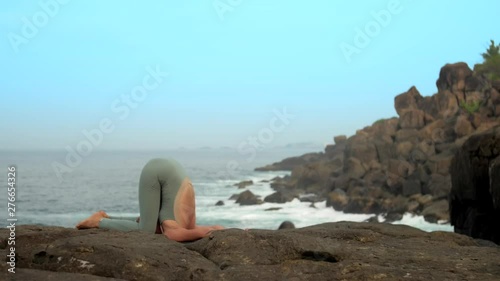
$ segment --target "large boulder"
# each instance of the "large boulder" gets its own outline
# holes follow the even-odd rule
[[[335,190],[327,195],[326,206],[329,207],[333,207],[334,209],[338,211],[342,211],[346,207],[349,202],[349,198],[344,190],[340,189],[335,189]]]
[[[375,145],[371,139],[363,138],[351,138],[347,143],[345,148],[344,159],[353,158],[359,159],[362,163],[368,163],[372,161],[378,161],[377,149]]]
[[[438,174],[431,174],[429,180],[425,186],[424,185],[423,192],[425,194],[429,194],[437,198],[445,198],[449,195],[451,188],[451,179],[450,175],[445,176]]]
[[[444,222],[448,222],[449,220],[449,205],[447,200],[441,200],[432,203],[424,209],[421,215],[424,216],[424,219],[429,222],[434,223],[440,222],[440,221]]]
[[[379,200],[368,196],[360,196],[356,197],[350,197],[349,203],[345,207],[343,211],[346,213],[365,214],[377,214],[382,212],[382,208]]]
[[[294,229],[296,228],[294,224],[290,221],[285,221],[283,222],[282,222],[278,228],[278,230],[289,229]]]
[[[244,180],[246,181],[242,181],[236,184],[233,185],[236,186],[240,189],[243,189],[254,184],[255,183],[251,180]]]
[[[294,168],[291,175],[291,179],[295,182],[295,187],[302,190],[306,193],[321,193],[321,191],[330,181],[330,179],[335,171],[342,168],[342,163],[334,160],[328,161],[322,161],[314,162],[300,166]]]
[[[435,118],[446,118],[454,116],[459,112],[460,108],[458,100],[457,95],[452,92],[448,90],[442,90],[432,97],[437,107],[438,112],[438,116]]]
[[[247,190],[239,194],[238,198],[236,199],[236,203],[238,203],[241,205],[254,205],[261,204],[263,203],[261,199],[259,199],[259,197],[253,194],[250,190]]]
[[[474,127],[465,115],[461,115],[457,117],[456,123],[454,129],[456,134],[458,138],[472,134],[474,131]]]
[[[422,191],[421,182],[418,180],[406,180],[403,182],[402,191],[402,195],[406,197],[408,197],[415,194],[419,194],[423,192]]]
[[[411,109],[413,110],[405,110],[402,114],[399,120],[399,126],[403,129],[420,129],[425,126],[426,117],[424,112],[421,110],[415,109]]]
[[[455,232],[500,243],[500,207],[498,203],[498,195],[500,191],[500,186],[498,183],[498,158],[500,155],[500,125],[486,132],[475,134],[470,137],[456,153],[453,160],[451,168],[451,175],[452,187],[450,195],[450,210],[451,222],[454,227]]]
[[[394,106],[398,115],[401,117],[404,112],[410,110],[418,109],[419,104],[423,98],[419,92],[416,87],[413,86],[406,92],[399,95],[395,97],[394,102]]]
[[[444,91],[448,90],[456,92],[464,91],[466,86],[466,79],[472,75],[472,71],[467,64],[463,62],[451,64],[446,64],[440,71],[438,80],[436,81],[436,85],[439,91]]]
[[[282,191],[278,191],[274,193],[265,197],[263,202],[278,203],[284,203],[289,202],[296,198],[296,196],[291,192]]]
[[[361,178],[365,175],[366,171],[366,168],[365,168],[360,160],[356,158],[352,157],[350,157],[345,161],[344,168],[344,172],[349,178],[353,179],[357,179]]]

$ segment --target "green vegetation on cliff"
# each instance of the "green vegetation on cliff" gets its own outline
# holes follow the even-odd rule
[[[481,54],[484,60],[482,64],[476,64],[474,67],[474,71],[480,74],[483,74],[491,80],[496,82],[500,82],[500,44],[496,46],[494,40],[491,40],[490,45],[486,52]]]
[[[479,110],[481,103],[480,101],[473,101],[468,103],[464,101],[463,100],[460,104],[461,108],[462,108],[468,112],[470,114],[472,114],[479,111]]]

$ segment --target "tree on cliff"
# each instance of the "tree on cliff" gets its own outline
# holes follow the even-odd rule
[[[474,67],[474,71],[480,74],[484,74],[487,77],[493,81],[500,82],[500,44],[496,46],[494,40],[491,40],[490,45],[486,52],[481,54],[484,60],[482,64],[476,64]]]

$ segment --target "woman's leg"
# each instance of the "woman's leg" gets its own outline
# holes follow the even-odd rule
[[[157,228],[161,201],[162,187],[158,175],[161,168],[161,159],[153,159],[148,162],[143,169],[140,177],[139,188],[139,200],[140,216],[139,229],[146,232],[155,233]]]
[[[161,185],[158,178],[158,172],[161,167],[161,161],[157,161],[160,159],[153,159],[146,164],[141,173],[139,185],[139,196],[140,218],[140,222],[129,220],[123,220],[102,218],[98,228],[121,230],[121,231],[136,230],[138,229],[150,233],[155,233],[157,229],[159,212],[161,200]]]

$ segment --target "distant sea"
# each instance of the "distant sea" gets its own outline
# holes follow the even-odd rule
[[[178,160],[186,169],[194,185],[196,193],[197,223],[204,225],[220,224],[226,227],[245,228],[275,229],[285,220],[292,221],[298,228],[326,222],[347,221],[363,221],[374,215],[345,214],[327,206],[325,202],[315,203],[316,208],[311,208],[309,203],[302,203],[297,199],[287,204],[266,203],[254,206],[241,206],[228,198],[233,194],[243,192],[233,185],[243,180],[253,180],[255,184],[247,188],[255,194],[264,197],[274,192],[267,181],[275,177],[289,174],[289,172],[254,172],[253,168],[279,161],[285,158],[311,152],[310,148],[280,148],[258,151],[254,157],[239,154],[236,150],[227,148],[213,149],[203,149],[159,151],[95,151],[81,159],[81,163],[67,169],[58,177],[53,167],[54,162],[66,165],[66,151],[0,151],[0,178],[2,189],[0,193],[0,204],[4,218],[0,220],[0,227],[7,226],[7,165],[16,165],[16,215],[18,225],[32,224],[71,227],[97,210],[104,210],[111,215],[132,216],[139,216],[138,195],[138,183],[141,169],[149,159],[160,157],[170,157]],[[438,230],[452,231],[450,224],[432,224],[425,222],[422,217],[405,215],[403,219],[394,223],[410,225],[428,231]],[[214,206],[219,199],[225,202],[225,206]],[[276,211],[264,211],[273,207],[283,208]]]

